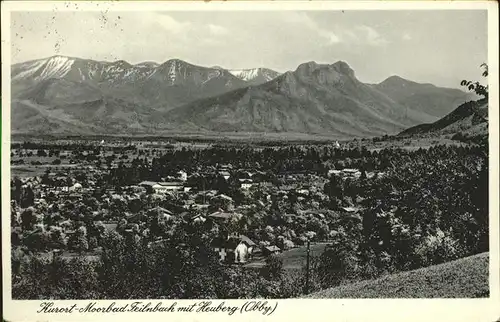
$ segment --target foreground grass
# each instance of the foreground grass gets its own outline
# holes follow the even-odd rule
[[[489,252],[480,254],[446,263],[416,270],[386,276],[378,279],[349,284],[316,292],[307,296],[311,298],[476,298],[489,296]]]

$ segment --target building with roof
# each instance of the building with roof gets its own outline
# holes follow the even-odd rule
[[[151,214],[163,216],[172,216],[174,215],[172,211],[169,210],[159,206],[153,207],[150,211]]]
[[[153,186],[153,190],[154,189],[156,193],[164,193],[168,191],[179,191],[184,190],[184,185],[180,182],[160,182],[156,184],[158,185]]]
[[[253,184],[253,180],[251,179],[239,179],[240,187],[245,190],[251,188]]]
[[[177,172],[178,178],[180,180],[184,182],[187,181],[188,176],[186,172],[182,170],[181,170]]]
[[[223,176],[225,180],[228,180],[230,178],[231,174],[227,171],[221,171],[220,170],[219,175]]]
[[[230,263],[246,263],[250,259],[256,244],[246,236],[242,235],[231,235],[227,238],[220,237],[213,240],[211,245],[215,251],[219,254],[219,258],[221,262]]]
[[[262,251],[264,255],[268,256],[273,254],[277,254],[281,252],[281,249],[278,247],[274,245],[270,245],[272,246],[266,246],[262,248]]]
[[[184,184],[181,182],[158,182],[148,181],[144,181],[138,184],[138,185],[142,187],[146,188],[147,191],[151,193],[162,194],[166,193],[170,191],[179,191],[184,190]]]

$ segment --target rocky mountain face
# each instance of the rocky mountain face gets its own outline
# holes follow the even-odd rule
[[[167,126],[181,124],[185,127],[207,131],[274,132],[291,132],[321,134],[330,134],[342,137],[377,135],[396,132],[413,125],[434,120],[432,115],[404,108],[385,94],[357,79],[353,70],[344,61],[329,65],[323,65],[312,62],[301,64],[294,72],[287,72],[271,81],[261,85],[240,89],[218,96],[198,101],[175,109],[169,112],[166,118]]]

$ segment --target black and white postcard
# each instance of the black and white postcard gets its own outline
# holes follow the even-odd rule
[[[241,320],[326,321],[494,321],[500,318],[498,164],[498,4],[492,1],[430,2],[275,1],[271,2],[132,2],[2,2],[2,234],[4,321],[156,320],[161,321]]]

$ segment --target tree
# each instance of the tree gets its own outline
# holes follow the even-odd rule
[[[28,186],[24,189],[24,193],[22,195],[21,202],[20,204],[22,208],[27,208],[34,205],[34,201],[35,197],[34,193],[31,187],[29,186]]]
[[[30,233],[23,237],[23,244],[28,247],[29,250],[34,251],[40,251],[44,250],[49,246],[50,236],[47,232],[45,232],[37,230],[37,231]]]
[[[21,202],[22,190],[22,183],[20,179],[16,176],[15,176],[11,182],[12,197],[11,198],[17,202],[19,203]]]
[[[34,210],[31,206],[30,208],[24,210],[21,214],[21,226],[24,232],[25,231],[30,231],[34,229],[34,226],[37,220],[36,213],[35,215]]]
[[[49,168],[47,168],[42,177],[42,179],[41,183],[46,185],[50,185],[51,183],[50,177],[49,176],[50,172]]]
[[[283,266],[283,262],[282,258],[275,254],[272,254],[266,258],[266,264],[264,267],[263,271],[263,275],[266,279],[271,280],[275,280],[281,278],[284,273]]]
[[[341,179],[334,175],[332,175],[327,183],[325,184],[324,189],[325,194],[329,196],[332,201],[336,198],[341,199],[339,200],[343,199],[344,193],[344,187],[343,183]]]
[[[61,227],[52,227],[52,229],[50,235],[50,244],[51,248],[62,249],[66,248],[66,239]]]
[[[71,249],[81,253],[87,251],[89,248],[89,244],[87,240],[87,232],[85,227],[83,226],[82,226],[77,229],[76,229],[75,233],[71,236],[68,242],[68,245]]]
[[[343,241],[344,242],[335,243],[328,246],[320,256],[317,269],[320,282],[323,288],[334,286],[338,285],[344,279],[348,277],[352,274],[356,266],[355,250]]]
[[[483,85],[478,82],[479,81],[473,82],[469,80],[461,80],[461,85],[466,87],[469,91],[474,91],[477,95],[482,96],[487,99],[488,97],[488,86]],[[484,69],[483,70],[482,76],[484,77],[488,77],[488,66],[485,62],[479,66]]]

